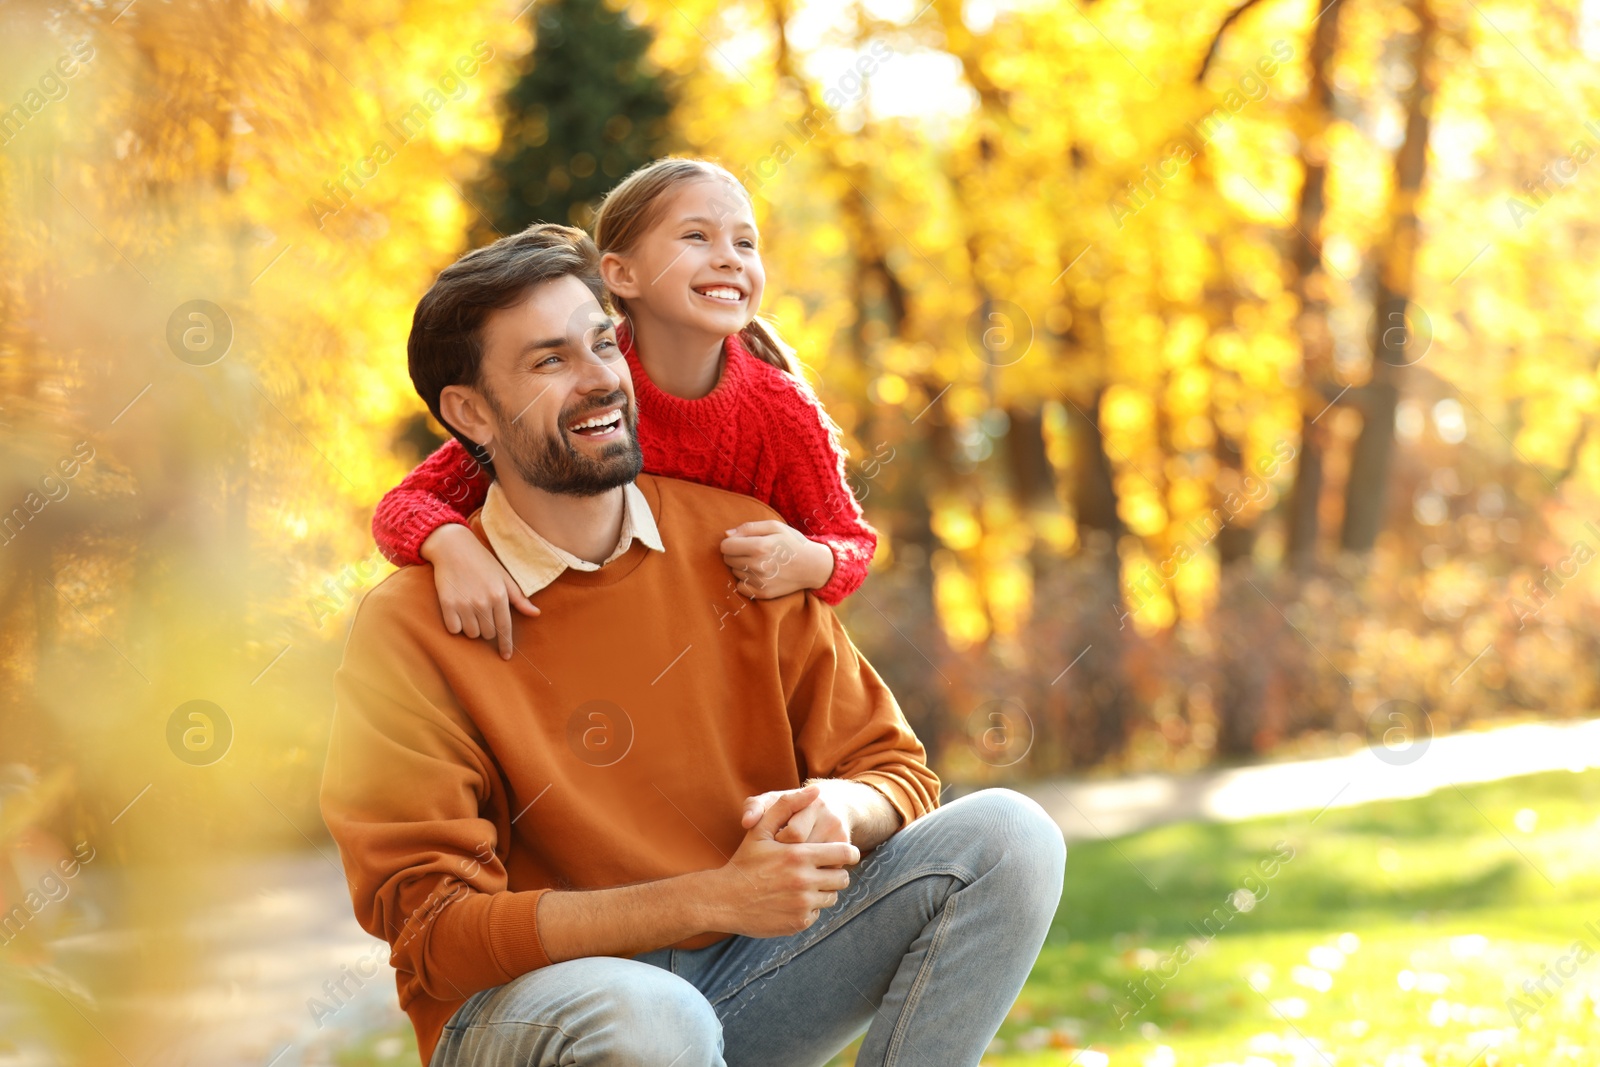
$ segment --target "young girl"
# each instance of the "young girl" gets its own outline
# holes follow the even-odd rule
[[[632,373],[645,471],[753,496],[771,505],[786,521],[752,521],[729,531],[719,547],[744,596],[768,599],[806,588],[833,605],[861,586],[878,540],[847,483],[838,430],[775,336],[756,317],[765,283],[750,199],[739,181],[719,165],[692,159],[661,159],[632,173],[607,195],[594,223],[602,276],[622,319],[616,337]],[[532,616],[539,612],[463,523],[485,500],[490,478],[453,438],[382,498],[372,522],[377,545],[394,564],[433,563],[445,623],[451,632],[498,640],[503,658],[512,656],[510,607]]]

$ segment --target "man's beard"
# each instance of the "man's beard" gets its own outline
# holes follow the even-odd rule
[[[509,463],[526,483],[548,492],[591,497],[633,481],[643,468],[643,457],[637,434],[637,413],[620,389],[599,403],[586,403],[576,410],[562,412],[557,426],[564,428],[589,413],[622,403],[626,439],[607,444],[596,457],[583,454],[571,444],[564,429],[540,435],[532,431],[527,422],[509,416],[492,393],[485,389],[481,390],[500,425],[493,463]]]

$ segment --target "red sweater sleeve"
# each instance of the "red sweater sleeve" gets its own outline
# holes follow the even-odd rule
[[[460,442],[452,438],[419,465],[381,499],[373,515],[372,530],[378,548],[390,562],[402,566],[423,563],[419,553],[422,542],[436,529],[448,523],[466,523],[466,517],[484,503],[490,482],[487,471],[470,456]]]
[[[833,606],[856,591],[864,581],[878,542],[878,533],[865,519],[860,504],[847,481],[846,454],[839,441],[840,430],[807,385],[785,375],[790,387],[773,406],[782,472],[774,485],[772,505],[792,526],[810,539],[828,546],[834,555],[834,570],[827,584],[813,591],[823,601]]]

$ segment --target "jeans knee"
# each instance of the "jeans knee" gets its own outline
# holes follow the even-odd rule
[[[606,1054],[582,1058],[580,1062],[609,1065],[671,1064],[675,1067],[723,1067],[721,1023],[707,999],[689,981],[662,969],[641,963],[646,972],[634,974],[605,993],[604,1024],[596,1035]]]
[[[487,1067],[532,1063],[580,1063],[590,1067],[638,1067],[645,1064],[678,1067],[724,1067],[722,1024],[707,999],[688,980],[649,963],[598,955],[556,963],[470,997],[445,1027],[429,1067],[456,1067],[471,1064]]]
[[[1041,888],[1054,891],[1054,899],[1058,900],[1065,868],[1066,844],[1061,829],[1043,808],[1033,799],[1012,789],[993,786],[974,793],[962,801],[973,805],[983,824],[982,837],[985,849],[995,863],[1015,868],[1024,877],[1038,882]]]

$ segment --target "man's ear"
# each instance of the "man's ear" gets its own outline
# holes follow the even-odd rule
[[[600,268],[601,277],[606,289],[614,295],[627,299],[638,297],[642,291],[642,287],[638,282],[631,263],[616,253],[608,252],[601,255]]]
[[[440,411],[443,422],[487,449],[492,442],[498,427],[481,393],[469,386],[452,384],[444,387],[440,396]]]

